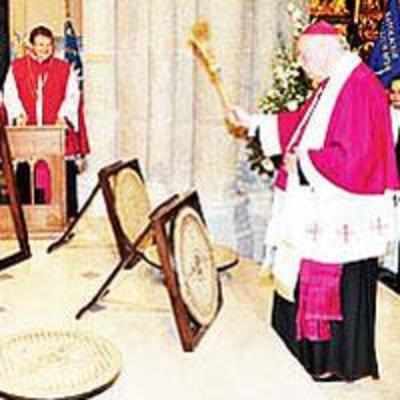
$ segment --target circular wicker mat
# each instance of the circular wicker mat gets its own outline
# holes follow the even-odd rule
[[[115,204],[116,209],[122,229],[127,238],[133,242],[137,237],[142,228],[146,226],[149,221],[148,216],[151,210],[150,200],[145,185],[137,172],[130,168],[127,168],[122,170],[117,174],[114,188]],[[145,245],[139,246],[139,248],[145,247],[151,242],[151,237],[148,237],[145,241]]]
[[[55,331],[38,331],[11,336],[0,340],[0,392],[10,398],[23,399],[39,399],[43,400],[52,399],[69,399],[87,397],[98,393],[110,386],[119,375],[121,368],[121,353],[107,340],[87,333],[53,330]]]
[[[202,325],[206,325],[210,324],[217,314],[219,293],[217,270],[216,270],[212,246],[206,228],[197,213],[191,207],[184,207],[179,212],[176,218],[173,236],[174,250],[176,265],[176,271],[182,298],[193,318]]]

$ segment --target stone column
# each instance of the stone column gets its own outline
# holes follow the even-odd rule
[[[149,180],[165,185],[169,190],[172,170],[173,138],[175,123],[175,109],[174,105],[176,81],[175,61],[176,47],[176,12],[174,0],[152,0],[149,12],[150,33],[149,38],[149,75],[150,83],[148,111],[149,124],[148,129],[147,168]]]
[[[115,48],[115,23],[116,1],[106,0],[84,0],[83,5],[83,25],[85,80],[85,106],[87,127],[90,140],[91,152],[89,156],[89,168],[80,180],[80,191],[81,203],[97,182],[97,170],[117,160],[117,154],[116,148],[118,117],[116,100],[117,96]],[[97,204],[90,210],[98,211],[103,199],[99,195]]]
[[[175,40],[174,77],[175,81],[174,92],[174,125],[173,129],[174,133],[172,147],[173,151],[171,157],[172,174],[171,178],[172,184],[172,190],[177,191],[186,190],[194,185],[194,166],[193,162],[194,152],[194,130],[196,115],[193,101],[195,92],[194,81],[194,63],[192,52],[187,43],[189,33],[192,25],[196,18],[196,0],[176,0],[175,25],[175,30],[174,34]]]
[[[195,179],[194,183],[205,198],[216,200],[222,200],[230,189],[234,179],[236,155],[236,145],[234,139],[227,133],[224,121],[223,109],[216,92],[211,85],[207,76],[201,66],[197,66],[195,73],[195,102],[196,122],[194,135],[195,145],[194,163]],[[221,75],[228,95],[233,103],[239,103],[239,74],[241,62],[240,51],[241,15],[243,1],[237,0],[231,0],[228,7],[221,7],[221,2],[199,2],[199,8],[198,15],[202,16],[209,21],[212,36],[210,44],[221,67]]]
[[[118,34],[117,51],[118,84],[119,134],[118,146],[120,155],[125,159],[138,158],[144,171],[147,165],[149,126],[149,114],[151,101],[150,94],[150,84],[151,80],[149,67],[150,51],[150,37],[149,18],[151,6],[151,1],[141,1],[139,7],[137,2],[133,2],[129,0],[118,0],[118,21],[117,30]]]

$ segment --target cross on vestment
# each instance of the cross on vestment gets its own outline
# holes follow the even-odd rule
[[[381,217],[378,217],[377,220],[376,225],[372,224],[371,229],[372,230],[376,230],[379,235],[381,235],[386,228],[387,228],[387,224],[383,224],[382,221]]]
[[[314,222],[314,223],[311,227],[307,228],[306,232],[311,235],[312,235],[312,239],[315,243],[317,240],[318,235],[321,233],[320,227],[318,223]]]
[[[349,224],[343,224],[341,229],[339,229],[338,234],[341,236],[343,236],[344,243],[349,243],[350,239],[350,235],[351,237],[353,233],[351,229],[350,228]]]

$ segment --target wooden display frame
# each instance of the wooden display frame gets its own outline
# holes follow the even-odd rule
[[[163,274],[165,283],[170,299],[181,343],[184,351],[193,351],[219,312],[223,304],[221,284],[217,273],[218,302],[216,315],[209,324],[203,325],[196,321],[190,313],[180,293],[179,283],[177,278],[174,257],[171,242],[171,237],[166,228],[167,224],[174,225],[174,220],[180,210],[184,207],[191,207],[206,226],[204,217],[197,192],[191,192],[185,195],[173,195],[151,212],[148,216],[148,221],[136,235],[133,240],[129,239],[123,229],[115,202],[115,196],[113,190],[113,179],[124,169],[129,168],[134,171],[144,184],[143,176],[137,158],[126,162],[119,161],[100,170],[98,174],[98,182],[77,217],[62,236],[48,248],[48,253],[66,243],[73,237],[73,229],[98,192],[102,190],[107,212],[117,244],[120,260],[92,298],[75,314],[78,320],[100,300],[109,293],[109,287],[121,271],[131,268],[141,260],[160,269]],[[160,261],[159,265],[154,264],[146,258],[144,249],[151,236]],[[235,265],[239,261],[236,259],[224,265],[220,269],[216,267],[216,271],[222,271]],[[132,201],[132,210],[136,207]]]
[[[0,124],[0,159],[2,163],[2,169],[4,174],[6,189],[9,199],[9,205],[3,205],[9,209],[15,233],[15,237],[19,245],[19,250],[13,254],[0,259],[0,271],[24,260],[30,258],[31,252],[29,244],[28,233],[23,211],[19,199],[19,195],[16,187],[16,183],[11,160],[11,154],[8,142],[6,130],[2,124]]]
[[[126,259],[130,254],[135,253],[139,255],[138,250],[127,236],[122,228],[121,221],[116,208],[115,199],[115,195],[114,195],[111,182],[116,175],[123,170],[129,168],[133,170],[139,177],[144,185],[145,184],[142,172],[139,163],[137,159],[133,159],[126,162],[119,161],[107,167],[101,169],[98,174],[99,182],[105,202],[107,212],[112,228],[118,249],[121,259]],[[132,208],[134,208],[134,204],[132,204]]]
[[[128,168],[132,169],[140,178],[144,185],[144,180],[139,163],[137,159],[134,159],[124,162],[120,160],[99,170],[98,175],[98,181],[82,208],[75,219],[71,221],[67,228],[60,238],[55,241],[48,247],[47,252],[50,253],[60,247],[69,242],[74,236],[74,229],[100,190],[102,193],[105,203],[107,213],[112,229],[120,257],[121,263],[125,263],[127,259],[131,259],[131,265],[125,265],[126,270],[131,267],[143,258],[143,253],[137,249],[143,241],[145,237],[139,231],[137,236],[133,241],[129,239],[123,230],[121,222],[115,204],[115,198],[112,187],[112,179],[122,170]],[[143,226],[147,236],[149,232],[147,228]],[[150,219],[148,224],[150,227]]]
[[[98,181],[87,199],[75,219],[71,221],[64,233],[47,248],[47,252],[50,253],[72,240],[75,235],[73,231],[76,226],[91,204],[99,191],[103,192],[103,197],[105,201],[107,213],[110,221],[120,256],[120,260],[92,298],[76,313],[76,318],[79,319],[99,301],[103,297],[109,292],[108,288],[122,270],[133,268],[139,261],[143,260],[145,261],[143,252],[139,250],[152,232],[152,227],[149,219],[148,223],[143,228],[137,235],[133,241],[128,238],[123,231],[121,224],[115,205],[114,196],[111,183],[113,177],[124,168],[131,168],[143,179],[138,160],[134,159],[126,162],[118,161],[101,169],[98,173]],[[160,207],[166,203],[175,199],[177,194],[160,205]]]
[[[182,346],[184,351],[189,352],[194,351],[196,347],[212,323],[206,325],[202,325],[193,318],[183,300],[178,282],[177,273],[171,240],[171,230],[167,233],[167,224],[173,224],[175,218],[180,210],[184,207],[188,206],[193,208],[205,224],[205,222],[197,192],[194,191],[183,197],[177,198],[154,211],[150,216],[151,221],[154,232],[157,247],[161,261],[161,266],[165,277],[165,281],[172,307]],[[218,307],[213,322],[221,310],[223,302],[222,292],[220,279],[217,273],[218,297]]]

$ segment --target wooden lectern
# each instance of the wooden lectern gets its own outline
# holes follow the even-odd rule
[[[67,221],[66,212],[66,183],[64,154],[65,128],[61,126],[42,126],[8,127],[7,132],[14,168],[22,162],[29,167],[30,181],[28,192],[30,201],[23,203],[23,209],[30,237],[44,238],[49,237],[64,230]],[[38,162],[46,166],[48,173],[49,194],[46,201],[39,201],[35,190],[38,179],[37,169]],[[13,223],[3,203],[0,207],[0,238],[14,237],[15,231]]]

